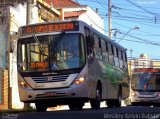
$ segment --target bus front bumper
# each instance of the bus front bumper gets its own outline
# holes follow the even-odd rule
[[[132,104],[136,104],[134,103],[139,104],[160,104],[160,96],[158,92],[156,95],[145,96],[141,95],[135,96],[130,96],[130,100]]]
[[[39,101],[53,101],[51,102],[56,101],[58,103],[65,103],[63,104],[68,103],[74,101],[77,99],[77,100],[81,100],[88,101],[89,99],[89,92],[86,84],[85,83],[83,84],[77,85],[73,85],[69,87],[64,88],[50,89],[40,89],[36,90],[30,89],[25,89],[21,87],[19,87],[20,99],[23,102],[33,103]]]

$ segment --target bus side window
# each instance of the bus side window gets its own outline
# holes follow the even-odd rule
[[[108,62],[108,55],[106,50],[107,48],[106,47],[106,43],[102,38],[101,42],[102,52],[102,59],[104,62]]]
[[[106,48],[106,62],[109,62],[109,54],[108,51],[109,53],[108,48],[108,44],[109,43],[105,42]]]
[[[103,60],[103,56],[102,52],[103,54],[102,47],[102,39],[99,37],[98,36],[99,42],[99,50],[100,48],[99,56],[100,60]]]
[[[114,48],[114,56],[115,66],[118,67],[119,67],[119,63],[118,54],[117,52],[118,50],[115,46]]]
[[[121,50],[121,58],[123,61],[123,52]]]
[[[108,47],[109,57],[109,63],[113,65],[114,63],[113,58],[112,45],[108,43]]]
[[[118,52],[120,65],[120,68],[123,69],[124,65],[123,67],[124,63],[123,65],[122,55],[122,51],[120,49]]]
[[[111,45],[112,57],[112,65],[115,65],[114,56],[114,50],[113,45]]]
[[[127,69],[127,60],[126,53],[124,51],[122,55],[123,56],[123,60],[124,68]]]
[[[85,26],[85,37],[86,41],[87,53],[89,56],[92,52],[93,54],[93,49],[91,43],[91,36],[92,38],[89,28],[86,28]]]
[[[94,46],[94,50],[96,59],[102,60],[101,46],[101,42],[99,37],[95,34],[94,37],[95,45]]]

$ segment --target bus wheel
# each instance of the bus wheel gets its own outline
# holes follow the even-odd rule
[[[76,103],[72,104],[69,104],[69,109],[72,110],[82,110],[82,109],[84,105],[84,103]]]
[[[156,107],[160,107],[160,104],[155,104],[152,106]]]
[[[115,101],[115,107],[121,107],[121,103],[122,99],[121,90],[119,90],[118,95],[118,97]]]
[[[95,99],[91,99],[90,102],[92,110],[93,109],[99,109],[100,108],[101,98],[102,94],[101,89],[101,87],[102,86],[98,85],[96,91],[96,98]]]
[[[114,107],[114,100],[110,99],[109,98],[106,102],[106,103],[109,109],[110,108]]]
[[[119,90],[117,99],[108,99],[106,103],[108,104],[106,105],[110,108],[115,107],[121,107],[121,102],[122,98],[121,91]]]
[[[46,106],[42,103],[43,104],[39,103],[35,103],[36,108],[38,112],[45,112],[47,110],[47,106]]]

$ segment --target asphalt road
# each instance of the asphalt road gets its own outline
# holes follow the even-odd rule
[[[33,112],[15,113],[2,113],[0,117],[3,119],[160,119],[160,107],[156,107],[138,106],[123,106],[125,107],[117,108],[110,108],[104,107],[100,109],[96,110],[88,109],[79,110],[75,111],[65,110],[49,111],[45,112]]]

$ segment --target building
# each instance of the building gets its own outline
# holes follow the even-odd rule
[[[96,29],[103,33],[104,33],[104,26],[103,19],[92,9],[88,6],[86,5],[80,5],[80,4],[75,2],[71,0],[42,0],[44,1],[52,7],[61,12],[61,18],[59,19],[64,20],[73,20],[71,19],[81,20],[87,23]],[[41,18],[44,20],[50,21],[54,21],[50,18],[46,19],[44,19],[43,14]],[[45,13],[47,13],[46,11]],[[48,16],[50,16],[49,14]],[[55,19],[54,20],[55,22]]]
[[[8,69],[9,67],[7,61],[8,63],[8,59],[7,54],[9,51],[9,47],[7,39],[9,38],[9,16],[8,18],[9,14],[9,10],[8,7],[0,7],[0,46],[1,44],[0,49],[0,108],[7,109],[8,107],[8,94],[9,96],[8,91]]]
[[[23,108],[23,103],[20,102],[19,97],[17,81],[17,71],[16,48],[17,32],[19,27],[26,24],[27,23],[31,24],[35,23],[46,22],[62,20],[67,20],[76,19],[81,20],[88,23],[101,32],[103,32],[103,19],[93,10],[88,6],[84,5],[81,5],[71,0],[33,0],[33,3],[27,4],[25,1],[21,0],[17,0],[14,2],[10,2],[6,0],[0,0],[0,40],[1,44],[0,51],[0,109],[5,109],[12,108],[16,109]],[[28,5],[30,5],[30,12],[28,11],[31,14],[27,14],[27,9]]]

